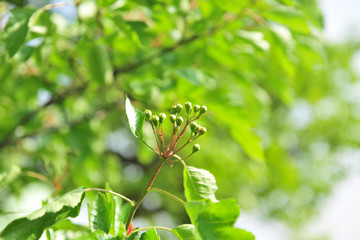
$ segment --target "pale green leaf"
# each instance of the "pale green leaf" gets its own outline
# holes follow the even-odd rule
[[[178,226],[174,229],[173,230],[174,234],[181,240],[201,240],[200,236],[198,234],[195,229],[195,226],[191,224],[185,224]]]
[[[203,169],[199,169],[191,166],[186,166],[188,167],[184,167],[183,173],[184,181],[184,186],[185,196],[188,202],[189,201],[204,199],[209,199],[213,201],[217,201],[215,195],[217,189],[216,181],[213,175],[208,171]]]
[[[132,106],[131,102],[127,96],[126,99],[126,113],[131,131],[135,137],[142,139],[143,137],[143,125],[145,120],[145,116],[144,113],[143,113],[134,107]]]

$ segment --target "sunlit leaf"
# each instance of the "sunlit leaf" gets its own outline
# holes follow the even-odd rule
[[[113,223],[115,208],[114,202],[113,201],[109,201],[106,199],[106,195],[102,193],[97,193],[96,197],[95,198],[92,202],[93,203],[88,204],[88,209],[89,219],[90,229],[93,231],[97,230],[101,230],[106,233],[108,234],[110,231],[111,227]]]
[[[184,188],[186,200],[189,201],[204,199],[209,199],[213,201],[217,201],[215,195],[216,190],[218,189],[216,185],[216,181],[213,175],[208,171],[203,169],[199,169],[191,166],[186,166],[188,167],[184,167],[183,173],[184,181]]]
[[[82,186],[62,196],[50,203],[46,205],[40,209],[25,217],[17,219],[11,222],[3,231],[0,235],[0,237],[6,240],[21,239],[28,240],[39,239],[45,229],[63,220],[68,217],[74,217],[78,216],[82,203],[85,197],[85,194]]]
[[[160,239],[155,229],[153,228],[146,231],[146,232],[141,235],[140,240],[158,240]]]
[[[195,226],[191,224],[186,224],[178,226],[177,227],[173,229],[173,231],[180,240],[201,240],[200,236],[198,234],[195,229]]]

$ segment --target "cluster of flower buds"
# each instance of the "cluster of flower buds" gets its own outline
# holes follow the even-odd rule
[[[166,114],[161,112],[158,116],[152,114],[151,110],[145,110],[144,115],[145,113],[146,118],[151,124],[153,128],[155,136],[157,147],[157,151],[162,157],[168,161],[171,161],[170,157],[174,156],[178,152],[183,149],[186,145],[198,138],[200,136],[206,133],[206,128],[201,126],[194,121],[198,119],[208,111],[206,106],[193,105],[189,102],[186,102],[184,106],[180,104],[173,105],[170,111],[169,119],[173,126],[173,131],[168,144],[165,144],[163,124],[166,118]],[[179,140],[184,136],[187,127],[190,127],[191,132],[190,137],[182,146],[178,147]],[[194,153],[200,150],[200,145],[198,144],[193,145],[192,153],[188,157]],[[180,114],[184,108],[186,115],[186,121]]]

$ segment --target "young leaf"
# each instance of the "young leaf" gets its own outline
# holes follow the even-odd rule
[[[155,229],[153,228],[151,229],[150,229],[141,235],[141,236],[140,240],[158,240],[160,239]]]
[[[186,224],[178,226],[174,229],[173,230],[174,234],[181,240],[201,240],[200,236],[198,234],[195,229],[195,226],[191,224]]]
[[[209,199],[215,202],[216,200],[215,193],[217,189],[216,181],[213,175],[208,171],[203,169],[199,169],[191,166],[186,166],[183,171],[184,183],[184,189],[186,200],[189,201],[205,199]]]
[[[142,130],[145,119],[145,115],[140,111],[134,107],[132,105],[128,97],[126,97],[126,113],[131,131],[135,137],[140,138],[142,141],[143,137],[143,130]]]
[[[214,203],[209,200],[195,201],[187,202],[185,206],[187,212],[190,218],[192,223],[194,224],[202,239],[211,240],[225,239],[234,240],[254,240],[254,236],[250,233],[244,230],[238,229],[233,226],[238,217],[240,209],[235,200],[233,199],[229,199]]]
[[[82,203],[85,197],[85,194],[82,186],[58,198],[52,202],[37,210],[31,214],[25,217],[17,219],[10,223],[3,231],[0,235],[0,239],[8,240],[17,239],[29,240],[36,239],[40,238],[44,230],[49,227],[69,217],[74,217],[78,216]]]
[[[106,233],[108,234],[110,231],[113,222],[115,209],[115,205],[113,201],[109,201],[106,199],[106,195],[98,192],[95,198],[90,205],[89,203],[88,206],[88,210],[90,229],[93,231],[97,230],[101,230]]]

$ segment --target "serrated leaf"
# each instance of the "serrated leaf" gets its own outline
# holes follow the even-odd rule
[[[126,107],[126,113],[128,120],[131,132],[132,132],[134,136],[138,138],[143,139],[143,125],[145,120],[145,116],[144,113],[143,113],[136,108],[132,106],[131,102],[127,96],[126,98],[126,104],[125,109]]]
[[[153,228],[151,229],[150,229],[141,235],[140,240],[158,240],[160,239],[155,229]]]
[[[254,236],[250,233],[244,230],[233,227],[234,224],[238,217],[240,209],[235,200],[233,199],[229,199],[214,203],[208,200],[186,202],[185,206],[186,210],[190,218],[192,223],[194,224],[202,239],[211,240],[227,239],[232,240],[255,240]]]
[[[108,234],[110,231],[113,222],[115,209],[115,205],[113,201],[108,201],[105,194],[99,193],[98,192],[95,198],[90,205],[89,203],[88,206],[88,210],[90,229],[93,231],[97,230],[101,230],[106,233]]]
[[[173,229],[174,234],[181,240],[201,240],[200,236],[198,234],[195,229],[195,226],[191,224],[186,224],[178,226],[177,227]]]
[[[189,201],[205,199],[209,199],[213,201],[217,201],[215,195],[215,191],[216,193],[217,189],[216,181],[213,175],[208,171],[203,169],[199,169],[191,166],[186,166],[183,171],[184,183],[184,189],[186,200]]]
[[[25,217],[17,219],[10,223],[3,231],[0,236],[1,239],[8,240],[18,239],[27,240],[34,240],[40,238],[40,237],[45,229],[69,217],[74,217],[78,216],[83,201],[85,197],[85,194],[82,186],[58,198],[52,202],[37,210],[31,214]]]

